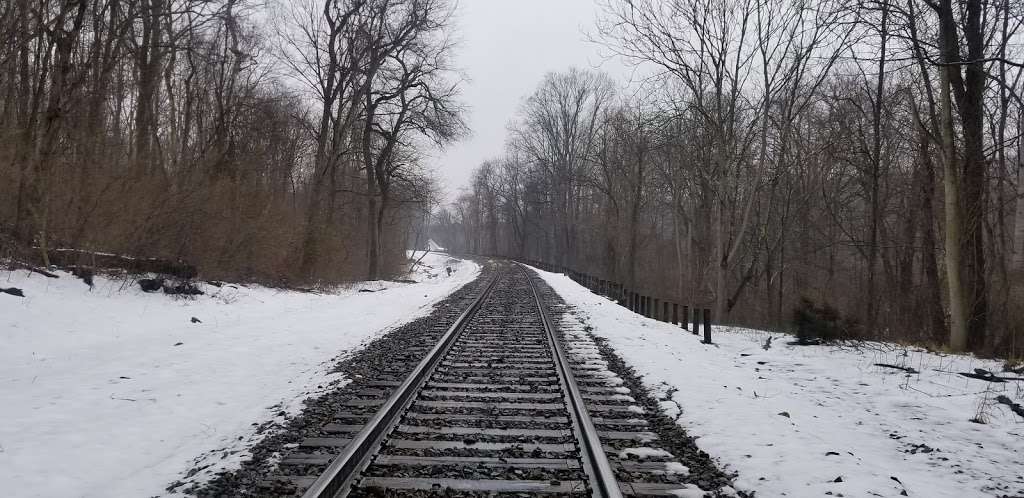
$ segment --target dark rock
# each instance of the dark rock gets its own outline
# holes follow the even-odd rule
[[[3,293],[18,297],[25,297],[23,291],[20,289],[11,287],[13,288],[0,288],[0,293]]]
[[[139,279],[138,283],[141,289],[145,292],[150,293],[160,291],[163,287],[165,281],[161,278],[155,278],[151,279]]]
[[[191,317],[191,323],[201,323],[203,322],[199,319],[195,317]]]
[[[784,411],[777,414],[778,415],[783,416],[787,418],[791,418],[791,416],[788,412]]]
[[[79,267],[75,266],[77,267],[72,268],[72,274],[80,279],[92,289],[94,286],[94,272],[91,268],[85,267]]]

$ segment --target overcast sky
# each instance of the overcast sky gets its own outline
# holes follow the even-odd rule
[[[436,158],[432,167],[438,174],[449,199],[453,199],[461,188],[467,185],[472,170],[486,159],[496,157],[502,153],[508,124],[515,116],[523,99],[532,92],[547,72],[564,70],[573,65],[584,68],[599,68],[611,74],[614,79],[625,82],[630,72],[618,61],[604,61],[600,47],[586,40],[586,33],[592,31],[598,10],[593,0],[459,0],[458,28],[461,44],[457,52],[457,64],[471,80],[464,85],[463,100],[470,108],[467,121],[472,133],[471,137],[450,146]]]

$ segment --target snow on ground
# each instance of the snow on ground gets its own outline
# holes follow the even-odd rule
[[[339,374],[327,375],[339,354],[348,353],[395,326],[429,313],[431,306],[479,275],[479,267],[471,262],[449,260],[448,255],[431,253],[410,277],[420,283],[375,282],[359,284],[326,295],[243,286],[205,287],[208,294],[191,300],[144,293],[122,281],[97,278],[95,290],[64,272],[58,280],[22,271],[0,274],[0,286],[23,288],[25,299],[0,293],[0,488],[5,496],[141,497],[165,494],[164,488],[192,466],[195,458],[226,446],[226,459],[219,451],[203,462],[216,464],[210,471],[236,465],[246,457],[245,449],[255,443],[254,425],[300,410],[302,400],[328,384],[348,382]],[[455,271],[449,278],[445,269],[449,263]],[[373,293],[357,292],[362,288],[380,289]]]
[[[643,318],[583,288],[564,275],[537,271],[578,312],[567,320],[586,323],[644,377],[644,383],[662,396],[670,387],[679,388],[662,406],[674,416],[683,408],[678,422],[697,439],[697,444],[730,470],[738,471],[737,487],[765,496],[810,496],[885,497],[896,496],[927,497],[1024,496],[1024,421],[1001,405],[981,402],[1002,393],[1019,402],[1024,395],[1024,383],[993,384],[956,375],[977,368],[1000,371],[1000,363],[958,355],[940,355],[884,344],[868,344],[859,349],[827,346],[788,346],[789,336],[739,328],[713,328],[713,345],[706,345],[679,327]],[[922,373],[915,375],[875,366],[875,362],[911,366]],[[769,350],[761,347],[771,335],[774,339]],[[970,422],[980,414],[986,424]]]

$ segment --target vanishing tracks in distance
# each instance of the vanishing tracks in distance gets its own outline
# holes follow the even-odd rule
[[[598,496],[647,495],[703,496],[698,487],[684,483],[687,470],[670,453],[656,447],[656,439],[621,379],[611,371],[584,330],[556,330],[531,271],[519,265],[504,265],[432,347],[410,345],[409,357],[421,358],[408,376],[385,373],[370,381],[313,437],[308,437],[283,458],[273,481],[288,483],[308,498],[373,495],[412,496],[439,493],[460,496],[497,494]]]

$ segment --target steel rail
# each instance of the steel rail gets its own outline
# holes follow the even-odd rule
[[[599,498],[621,498],[622,494],[609,461],[603,450],[597,429],[584,403],[581,391],[569,366],[569,362],[561,343],[555,335],[553,324],[530,272],[525,266],[517,262],[516,265],[525,273],[540,313],[546,333],[552,346],[559,376],[566,388],[566,396],[571,408],[570,414],[572,418],[574,430],[579,441],[585,470],[591,484],[592,496]]]
[[[464,329],[504,274],[497,274],[484,290],[454,322],[433,348],[346,447],[342,452],[304,493],[302,498],[333,498],[346,496],[354,480],[367,465],[385,437],[414,398],[418,391]]]

